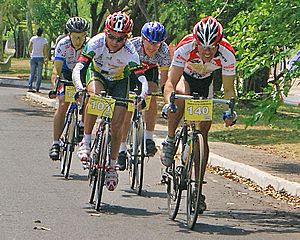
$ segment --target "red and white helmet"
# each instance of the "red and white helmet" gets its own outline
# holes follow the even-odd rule
[[[130,18],[125,12],[119,11],[111,14],[107,17],[105,26],[106,28],[107,29],[115,31],[121,33],[130,33],[132,30],[133,26],[133,22]]]
[[[223,33],[222,35],[223,29],[223,28],[221,24],[214,18],[210,16],[204,18],[194,26],[193,32],[193,36],[197,43],[202,46],[205,47],[211,47],[216,45],[222,39]]]

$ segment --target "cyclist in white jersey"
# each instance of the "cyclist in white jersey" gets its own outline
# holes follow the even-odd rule
[[[102,90],[106,90],[110,96],[124,98],[128,96],[129,90],[129,81],[130,69],[140,65],[140,60],[135,48],[131,42],[127,39],[133,27],[133,22],[125,12],[116,12],[109,15],[106,20],[104,32],[92,37],[85,47],[73,72],[73,78],[77,91],[81,91],[83,87],[82,83],[86,81],[87,90],[90,95],[96,94],[100,94]],[[114,111],[111,124],[111,164],[106,175],[106,186],[111,192],[115,189],[118,183],[118,175],[116,171],[117,158],[121,139],[120,136],[122,124],[125,117],[126,109],[126,104],[117,102]],[[84,164],[90,158],[91,144],[91,134],[96,120],[96,116],[88,114],[86,109],[85,115],[84,136],[79,148],[77,155]],[[142,75],[137,78],[142,82],[142,90],[141,95],[144,99],[149,88],[145,76]],[[84,71],[87,71],[87,79],[82,78]]]
[[[86,36],[86,32],[88,29],[88,22],[84,18],[76,17],[72,17],[67,21],[66,25],[69,35],[60,40],[57,45],[55,49],[54,63],[52,75],[51,80],[52,87],[54,88],[57,75],[61,76],[63,79],[68,80],[72,83],[72,71],[83,48],[88,39]],[[64,87],[61,83],[58,88],[57,96],[59,104],[57,109],[54,115],[53,130],[53,143],[51,148],[49,152],[49,157],[53,160],[59,160],[60,156],[59,155],[60,152],[59,139],[63,130],[65,115],[69,105],[69,103],[66,103],[64,99]]]
[[[188,95],[194,92],[198,93],[202,98],[212,98],[213,94],[212,83],[212,79],[211,75],[214,70],[222,68],[222,79],[224,91],[224,98],[229,99],[235,96],[234,86],[235,70],[235,65],[236,61],[234,51],[231,45],[223,38],[222,31],[222,26],[216,19],[209,16],[203,19],[194,26],[193,33],[184,37],[179,43],[175,50],[168,79],[165,85],[164,96],[166,104],[163,108],[163,114],[167,114],[168,118],[168,135],[163,143],[161,158],[162,165],[169,166],[172,164],[172,157],[175,146],[175,131],[183,115],[184,107],[184,100],[176,100],[177,109],[176,113],[170,113],[169,108],[170,96],[172,91],[176,91],[176,93]],[[211,121],[204,121],[200,123],[200,130],[204,138],[205,153],[204,153],[206,164],[207,162],[209,153],[208,142],[208,133],[211,126]],[[230,116],[228,119],[224,119],[226,126],[234,125],[235,116]],[[206,208],[205,199],[202,195],[200,208],[203,212]]]
[[[164,26],[158,22],[148,22],[141,28],[141,36],[139,37],[132,38],[131,41],[135,47],[138,53],[143,66],[142,72],[143,71],[147,79],[149,87],[149,93],[156,92],[158,88],[159,80],[160,82],[160,86],[164,85],[167,79],[168,71],[170,64],[170,54],[168,45],[164,42],[166,38],[166,31]],[[153,137],[156,122],[157,108],[156,97],[152,95],[149,109],[145,113],[145,118],[146,128],[145,132],[146,144],[146,151],[148,156],[154,156],[157,151]],[[123,127],[122,139],[119,151],[118,163],[120,167],[119,170],[125,170],[126,166],[127,152],[126,140],[127,132],[130,126],[131,113],[127,112]],[[136,78],[133,74],[131,77],[131,90],[135,89],[137,81]]]

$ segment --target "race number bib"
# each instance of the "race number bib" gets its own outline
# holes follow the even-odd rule
[[[115,99],[97,96],[91,96],[88,103],[88,108],[87,112],[90,114],[105,117],[112,118],[116,100]]]
[[[213,102],[213,101],[208,99],[204,100],[200,100],[188,99],[190,100],[185,100],[185,110],[184,112],[185,120],[190,121],[210,121],[212,120]]]
[[[65,86],[64,93],[65,91],[65,102],[75,102],[74,96],[76,92],[76,90],[74,86]]]
[[[150,110],[149,109],[151,99],[151,95],[149,96],[147,96],[146,99],[146,106],[142,111]],[[134,110],[134,104],[132,103],[128,103],[128,105],[127,109],[129,112],[133,112]],[[129,94],[129,98],[130,100],[134,100],[135,98],[135,94]]]

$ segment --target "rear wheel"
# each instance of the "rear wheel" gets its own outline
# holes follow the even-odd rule
[[[200,199],[202,194],[203,178],[205,170],[204,167],[204,142],[202,134],[198,134],[193,138],[192,145],[192,153],[189,160],[187,167],[187,196],[186,200],[187,214],[187,224],[190,229],[193,229],[197,220],[198,215],[200,210]]]

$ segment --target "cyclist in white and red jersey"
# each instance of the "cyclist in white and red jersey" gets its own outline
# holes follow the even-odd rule
[[[135,48],[128,38],[133,26],[133,22],[125,12],[116,12],[109,15],[106,20],[104,32],[92,37],[85,47],[73,72],[73,80],[78,91],[83,89],[82,82],[85,82],[82,72],[88,71],[86,81],[87,91],[91,94],[100,94],[103,89],[111,96],[116,97],[127,98],[129,91],[129,81],[130,69],[140,66],[140,61],[139,56]],[[115,189],[118,183],[118,175],[116,171],[117,158],[121,139],[120,137],[121,129],[126,112],[126,104],[117,102],[114,111],[111,124],[111,157],[110,166],[106,175],[106,187],[111,191]],[[77,155],[84,164],[90,156],[91,146],[91,134],[97,117],[86,112],[84,122],[84,136],[79,148]],[[141,75],[138,78],[142,85],[141,97],[145,99],[148,89],[148,85],[145,76]]]
[[[86,36],[86,32],[88,29],[88,22],[84,18],[78,17],[72,17],[67,21],[66,25],[69,35],[61,39],[58,43],[55,49],[54,63],[52,75],[51,80],[52,87],[54,88],[57,75],[61,76],[63,79],[68,80],[72,83],[72,71],[83,48],[88,39]],[[66,103],[64,99],[64,88],[63,84],[60,84],[57,89],[58,107],[54,115],[53,130],[53,144],[49,152],[49,157],[53,160],[59,160],[60,156],[59,155],[60,152],[59,139],[63,130],[65,115],[69,105],[69,103]]]
[[[170,54],[168,45],[164,42],[166,38],[166,31],[164,26],[158,22],[149,22],[144,24],[141,30],[141,36],[130,39],[138,53],[143,66],[142,70],[148,82],[149,89],[149,93],[156,92],[158,88],[158,84],[163,87],[167,79],[168,71],[170,64]],[[145,118],[146,128],[145,132],[146,144],[146,152],[148,156],[154,156],[157,150],[153,137],[156,122],[157,108],[156,96],[152,96],[149,108],[145,113]],[[125,170],[126,166],[127,152],[126,140],[127,134],[130,124],[131,113],[127,112],[123,127],[123,135],[119,151],[118,163],[120,170]],[[137,81],[135,75],[131,75],[131,90],[135,89]]]
[[[209,16],[204,18],[194,26],[193,33],[184,37],[179,43],[175,51],[170,70],[168,79],[165,85],[164,96],[166,104],[163,108],[163,113],[167,114],[168,118],[168,135],[163,143],[161,158],[162,165],[169,166],[172,164],[172,157],[175,146],[175,131],[183,115],[184,107],[184,100],[176,100],[177,109],[176,113],[170,113],[169,108],[170,96],[172,91],[177,91],[175,93],[189,95],[195,92],[199,93],[200,97],[207,98],[212,98],[213,95],[212,72],[217,69],[222,69],[222,79],[224,91],[224,98],[228,99],[235,96],[234,86],[235,68],[236,59],[234,51],[231,45],[223,38],[222,31],[222,25],[214,18]],[[207,163],[209,153],[208,142],[208,133],[211,126],[211,121],[204,121],[200,123],[200,130],[204,137],[205,153],[205,159]],[[203,212],[206,209],[205,198],[203,195],[200,208]],[[230,115],[230,119],[225,119],[225,124],[229,126],[233,124],[234,119]]]

